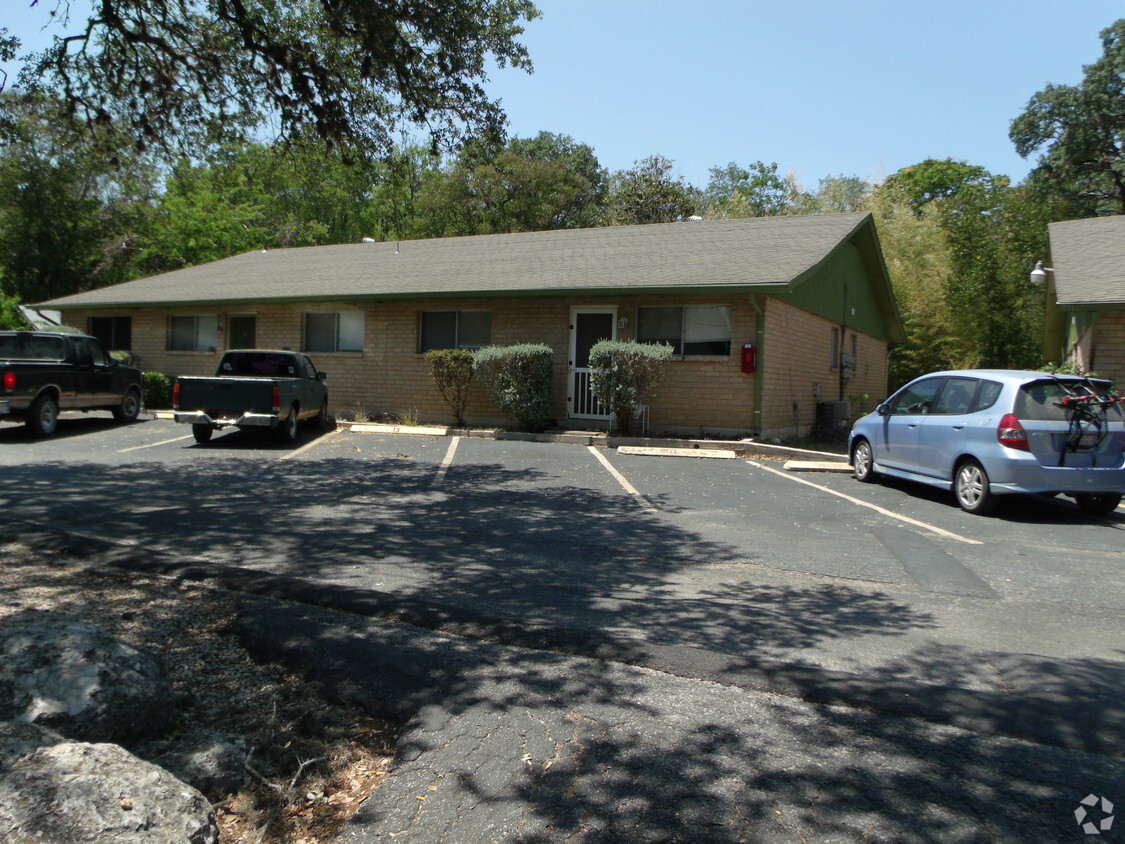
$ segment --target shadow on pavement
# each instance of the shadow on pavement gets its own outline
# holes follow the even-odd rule
[[[754,557],[648,514],[629,497],[563,485],[540,473],[486,465],[457,467],[440,488],[410,460],[357,461],[329,459],[276,466],[229,456],[177,470],[155,463],[121,467],[56,463],[5,469],[9,517],[143,541],[144,548],[111,552],[124,566],[157,567],[153,547],[195,563],[196,574],[287,599],[249,598],[240,624],[262,653],[304,666],[334,695],[406,722],[395,774],[372,796],[345,835],[353,840],[464,841],[642,841],[847,840],[984,841],[1063,840],[1076,833],[1073,809],[1088,792],[1114,794],[1125,781],[1123,667],[1094,660],[997,659],[954,648],[914,652],[863,677],[769,663],[770,654],[839,637],[888,636],[936,625],[933,618],[880,593],[828,584],[804,589],[731,583],[684,596],[668,580],[701,563],[754,564]],[[1003,692],[962,689],[966,665],[992,662]],[[899,680],[900,675],[931,677],[931,685]],[[746,695],[745,688],[793,695]]]

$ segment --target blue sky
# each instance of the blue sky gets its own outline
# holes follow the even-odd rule
[[[489,90],[504,101],[512,134],[525,137],[543,130],[566,134],[593,147],[603,166],[615,171],[653,153],[675,161],[680,176],[703,188],[710,168],[729,163],[776,162],[782,172],[794,172],[808,190],[827,175],[857,176],[877,181],[900,168],[932,157],[963,160],[1020,181],[1033,164],[1018,157],[1007,135],[1009,124],[1046,83],[1077,84],[1084,66],[1101,56],[1100,31],[1125,15],[1121,0],[1073,0],[1067,4],[1037,0],[799,0],[764,2],[756,0],[538,0],[543,17],[527,26],[525,41],[536,67],[531,77],[512,70],[494,71]]]
[[[1007,136],[1008,126],[1034,93],[1049,83],[1074,84],[1081,79],[1082,67],[1101,56],[1099,32],[1125,14],[1119,0],[909,0],[537,0],[544,17],[529,24],[524,38],[536,67],[532,76],[509,69],[492,71],[488,91],[503,101],[513,135],[527,137],[547,129],[592,146],[604,167],[614,171],[655,153],[675,161],[679,175],[703,188],[710,168],[731,163],[776,162],[782,172],[793,172],[809,190],[827,175],[857,176],[876,181],[902,167],[931,157],[964,160],[1019,181],[1033,164],[1018,158]],[[49,2],[29,10],[29,0],[6,0],[3,26],[32,43]]]

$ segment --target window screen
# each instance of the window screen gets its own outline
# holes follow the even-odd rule
[[[217,319],[214,315],[201,315],[197,316],[172,316],[169,320],[169,331],[168,350],[173,351],[215,351],[218,342]]]
[[[683,307],[639,307],[637,318],[637,342],[671,345],[674,353],[686,356],[717,356],[730,354],[731,338],[731,312],[728,306],[687,306]]]
[[[419,352],[424,353],[432,350],[453,348],[476,349],[489,345],[491,341],[491,311],[423,311],[420,316],[419,325]]]
[[[345,311],[345,312],[305,313],[305,328],[304,351],[316,352],[363,351],[364,315],[362,311]]]
[[[689,307],[684,309],[683,355],[730,355],[731,327],[730,309],[723,306],[709,306],[707,307]]]

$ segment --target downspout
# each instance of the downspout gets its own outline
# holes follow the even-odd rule
[[[762,424],[762,406],[764,387],[763,362],[763,343],[765,327],[765,315],[758,303],[756,294],[750,294],[749,301],[756,314],[755,338],[756,354],[756,367],[754,375],[753,399],[754,405],[754,436],[760,436],[763,429]]]
[[[848,325],[848,288],[846,280],[843,284],[843,299],[842,320],[840,326],[840,342],[836,364],[838,373],[838,400],[843,401],[845,397],[846,377],[844,364],[846,341]]]

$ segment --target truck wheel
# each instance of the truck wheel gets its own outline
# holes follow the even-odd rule
[[[278,440],[283,443],[290,443],[296,440],[298,427],[298,419],[295,407],[291,407],[287,416],[278,426],[277,431]]]
[[[330,424],[330,418],[327,399],[326,398],[321,407],[321,409],[317,417],[317,424],[321,430],[327,431],[335,427]]]
[[[57,425],[59,411],[57,402],[49,394],[43,394],[36,398],[25,419],[25,423],[31,435],[37,438],[49,436],[55,432]]]
[[[204,444],[211,440],[213,434],[213,430],[208,424],[192,424],[192,433],[197,443]]]
[[[119,406],[114,408],[112,412],[116,421],[123,423],[131,423],[136,421],[139,417],[141,405],[141,401],[139,393],[135,390],[128,390]]]

